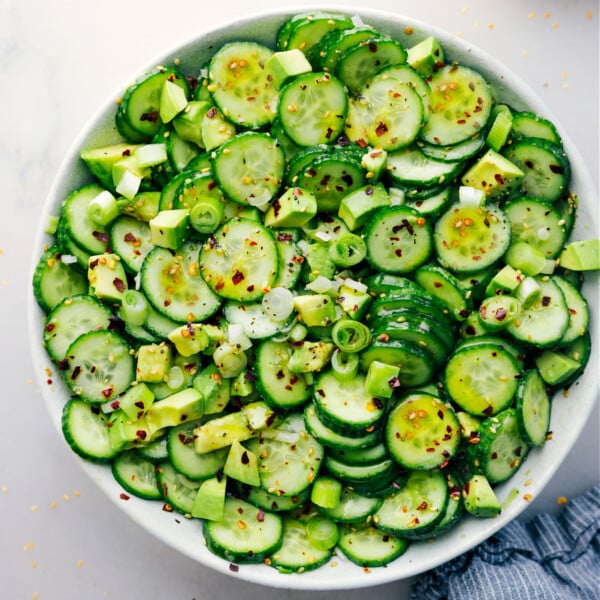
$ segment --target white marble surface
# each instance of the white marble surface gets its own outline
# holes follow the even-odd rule
[[[9,600],[38,598],[44,600],[167,598],[171,600],[273,599],[281,597],[281,591],[243,583],[210,571],[164,546],[128,519],[88,480],[47,416],[30,359],[26,331],[26,300],[29,293],[30,251],[40,209],[63,154],[96,107],[136,73],[139,66],[182,37],[238,15],[285,4],[283,0],[221,0],[217,3],[182,0],[172,4],[153,0],[105,0],[95,3],[70,0],[0,0],[0,172],[3,192],[0,225],[0,329],[2,337],[0,420],[0,596]],[[514,69],[548,105],[550,110],[581,151],[596,184],[598,180],[598,27],[600,11],[594,0],[516,1],[478,0],[371,0],[367,5],[424,20],[470,40]],[[557,496],[573,497],[599,481],[599,418],[597,405],[587,428],[543,494],[533,500],[524,517],[543,511],[557,511]],[[374,600],[408,598],[410,580],[365,590],[321,593],[310,592],[310,597],[352,600],[368,595]],[[287,591],[289,600],[308,599],[308,593]],[[307,0],[302,7],[318,4]],[[348,0],[345,6],[361,6]]]

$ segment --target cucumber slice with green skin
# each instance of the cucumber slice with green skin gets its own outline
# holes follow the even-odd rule
[[[219,449],[212,452],[201,454],[196,453],[194,447],[194,428],[198,425],[197,421],[175,426],[169,430],[167,436],[167,451],[170,462],[177,471],[192,481],[201,481],[213,477],[224,465],[227,458],[228,448]]]
[[[165,183],[160,192],[159,211],[170,210],[175,208],[181,185],[190,178],[190,173],[186,172],[182,172],[175,175]]]
[[[556,258],[566,243],[568,233],[565,221],[557,206],[534,198],[523,197],[511,200],[504,205],[504,211],[511,224],[512,236],[512,241],[524,241],[541,251],[548,258]]]
[[[407,54],[403,46],[398,41],[382,36],[376,36],[358,43],[345,50],[338,60],[335,70],[335,74],[347,87],[351,93],[358,92],[362,86],[366,83],[381,69],[389,65],[405,63]]]
[[[414,209],[424,216],[430,219],[437,219],[441,213],[447,209],[452,200],[452,190],[450,186],[442,186],[439,188],[427,189],[423,194],[410,194],[410,192],[405,195],[405,205]]]
[[[261,303],[240,303],[229,300],[223,308],[223,313],[228,323],[240,325],[243,329],[245,335],[251,339],[263,339],[270,338],[278,334],[290,324],[288,319],[283,321],[279,320],[274,320],[264,308]]]
[[[170,333],[176,328],[181,325],[181,321],[176,321],[165,316],[157,311],[150,304],[143,327],[149,334],[161,340],[167,340]]]
[[[531,446],[541,446],[545,443],[549,429],[551,410],[551,402],[546,386],[537,369],[531,369],[524,374],[517,391],[516,402],[516,414],[521,434],[525,441]]]
[[[430,110],[427,122],[422,131],[421,136],[424,141],[440,146],[452,145],[463,142],[479,132],[484,128],[490,116],[493,103],[493,98],[488,84],[478,72],[469,67],[458,65],[449,65],[441,68],[434,73],[429,82],[431,90],[430,99]]]
[[[589,326],[589,308],[587,302],[579,290],[565,278],[555,275],[553,278],[554,282],[558,285],[562,292],[569,311],[569,324],[560,341],[560,346],[569,344],[585,334]]]
[[[360,358],[361,370],[366,372],[370,363],[374,360],[398,366],[400,370],[399,379],[402,387],[414,387],[426,384],[432,381],[435,367],[429,355],[420,347],[401,340],[391,340],[375,339],[369,348],[361,353]]]
[[[374,489],[380,489],[392,483],[395,479],[399,472],[398,466],[390,457],[373,464],[361,465],[349,465],[329,455],[325,456],[325,467],[327,472],[343,483],[352,486],[363,487],[368,486]]]
[[[149,460],[144,458],[135,450],[130,450],[121,453],[114,458],[111,465],[112,474],[117,481],[126,491],[135,496],[146,499],[152,499],[156,500],[161,498],[162,494],[158,486],[158,479],[156,475],[156,465]]]
[[[79,336],[67,349],[65,360],[67,364],[65,371],[65,380],[71,391],[85,401],[92,403],[102,403],[115,398],[129,387],[135,378],[135,363],[131,348],[123,338],[114,332],[106,330],[92,330]]]
[[[89,331],[99,329],[109,329],[111,313],[109,308],[94,297],[87,294],[81,294],[65,298],[54,307],[47,316],[45,321],[43,337],[45,348],[53,360],[57,362],[63,360],[67,354],[68,347],[81,335]]]
[[[496,263],[503,255],[511,242],[511,226],[504,212],[499,208],[491,204],[478,207],[455,203],[436,222],[433,235],[435,247],[439,262],[445,267],[458,274],[480,271]]]
[[[245,132],[234,137],[220,146],[216,151],[212,164],[214,176],[220,188],[230,200],[243,205],[264,206],[275,197],[283,179],[285,168],[285,155],[275,139],[266,134],[257,132]]]
[[[304,505],[310,496],[310,489],[306,489],[300,494],[293,496],[283,496],[276,493],[272,494],[259,487],[249,486],[243,484],[239,484],[240,495],[242,499],[257,507],[262,509],[281,513],[298,509]]]
[[[223,521],[205,521],[203,530],[207,546],[211,552],[233,563],[261,563],[280,548],[283,537],[283,521],[280,515],[257,508],[242,500],[228,497],[225,499],[224,516]]]
[[[429,157],[440,161],[453,163],[459,161],[464,161],[476,156],[485,144],[485,136],[482,134],[477,134],[472,137],[453,145],[445,146],[441,146],[424,142],[418,143],[419,147],[424,154]]]
[[[430,471],[411,471],[404,486],[394,494],[384,499],[383,503],[374,516],[373,520],[377,529],[409,540],[414,535],[420,535],[431,530],[444,516],[449,496],[449,492],[446,477],[438,470]]]
[[[380,567],[386,565],[400,556],[406,551],[409,545],[409,541],[382,531],[373,526],[353,527],[346,525],[341,528],[338,548],[350,561],[364,568]]]
[[[546,140],[535,138],[525,138],[509,146],[505,153],[506,157],[524,172],[524,177],[520,184],[520,188],[524,194],[551,203],[556,201],[567,193],[570,177],[570,165],[566,153],[562,147]]]
[[[71,449],[84,459],[94,462],[105,462],[109,461],[118,454],[118,450],[111,446],[108,426],[108,416],[101,411],[100,407],[89,403],[77,398],[70,398],[63,407],[61,425],[63,434]]]
[[[270,123],[276,117],[277,92],[264,66],[274,52],[265,46],[254,42],[232,42],[221,47],[214,55],[209,65],[208,90],[214,103],[225,118],[235,124],[248,129],[258,129]]]
[[[161,92],[166,81],[170,81],[184,90],[186,97],[190,97],[190,88],[186,78],[181,72],[172,68],[158,67],[145,75],[126,90],[120,103],[118,111],[117,126],[124,130],[120,132],[128,139],[132,139],[129,137],[133,132],[139,141],[150,141],[158,132],[162,124],[159,113]]]
[[[156,246],[146,257],[141,267],[141,288],[152,306],[162,315],[173,321],[180,322],[197,322],[209,317],[217,311],[222,301],[210,288],[199,275],[200,270],[201,248],[198,243],[188,242],[179,248],[177,252]]]
[[[380,442],[372,447],[358,449],[348,448],[332,448],[328,450],[328,455],[348,465],[365,465],[377,463],[389,457],[387,449],[383,442]]]
[[[332,554],[332,549],[320,549],[311,543],[307,533],[307,523],[288,517],[283,518],[283,534],[281,547],[270,555],[270,562],[271,566],[283,572],[290,573],[302,573],[316,569],[328,561]]]
[[[339,29],[332,31],[325,35],[319,44],[318,51],[314,53],[316,62],[319,69],[327,72],[334,73],[340,57],[347,49],[367,40],[377,36],[376,30],[367,24],[347,29]]]
[[[199,257],[200,274],[213,292],[221,297],[244,302],[259,300],[272,286],[278,275],[279,261],[276,244],[272,233],[258,222],[245,219],[231,219],[217,230],[203,247]]]
[[[322,512],[331,519],[338,523],[358,524],[366,522],[367,518],[375,513],[382,503],[382,498],[364,496],[355,492],[352,486],[345,486],[342,490],[340,501],[335,508],[323,508]]]
[[[561,145],[562,143],[560,136],[555,126],[552,122],[545,118],[529,111],[513,112],[510,136],[515,139],[528,138],[539,138],[547,140],[555,144]]]
[[[160,489],[169,509],[173,509],[186,516],[192,514],[193,506],[195,498],[202,481],[193,481],[178,472],[168,460],[162,462],[157,465],[157,476]]]
[[[73,239],[67,230],[64,219],[60,217],[56,235],[57,243],[63,255],[75,257],[77,265],[86,273],[86,280],[87,278],[87,271],[91,254],[91,253],[79,246]]]
[[[303,13],[293,20],[284,40],[282,39],[280,48],[287,50],[298,49],[302,50],[307,56],[311,56],[313,49],[318,48],[321,44],[322,39],[331,32],[342,29],[348,29],[354,25],[350,17],[337,13],[321,11],[315,11],[313,12]]]
[[[549,347],[560,342],[569,327],[570,319],[569,309],[561,289],[551,276],[535,276],[535,280],[541,288],[541,294],[537,301],[528,306],[523,307],[519,317],[505,329],[515,339],[528,345],[543,348]]]
[[[402,148],[389,153],[387,161],[387,172],[392,182],[402,187],[418,187],[425,188],[448,183],[460,173],[464,165],[462,161],[445,162],[428,156],[415,144],[406,148]]]
[[[479,429],[480,443],[468,447],[470,459],[475,469],[484,474],[491,484],[497,484],[507,480],[519,469],[529,450],[529,446],[521,435],[515,409],[510,408],[494,416],[484,420]]]
[[[580,363],[580,367],[569,377],[564,380],[560,385],[564,388],[569,387],[584,371],[588,363],[591,353],[591,336],[589,330],[580,337],[560,349],[563,352],[572,359]]]
[[[504,350],[508,351],[515,359],[519,368],[523,370],[525,363],[526,353],[520,344],[517,344],[514,340],[510,340],[505,338],[485,333],[460,341],[455,347],[455,351],[458,351],[464,348],[482,344],[493,344],[500,347]]]
[[[320,418],[327,426],[343,434],[360,436],[366,433],[380,422],[384,416],[383,403],[366,392],[365,387],[365,379],[363,375],[357,375],[353,378],[346,381],[341,381],[330,371],[326,371],[317,378],[314,388],[314,403]]]
[[[386,423],[385,438],[387,447],[391,455],[399,464],[408,469],[427,470],[447,465],[458,449],[461,439],[461,431],[459,422],[452,408],[434,396],[422,393],[414,393],[409,395],[393,408],[389,415]]]
[[[129,272],[136,273],[141,269],[141,266],[147,254],[153,249],[154,245],[151,240],[151,234],[149,225],[142,221],[125,215],[121,215],[112,222],[110,229],[110,245],[113,251],[118,255]]]
[[[57,245],[53,245],[44,252],[38,262],[32,279],[33,291],[37,302],[44,312],[48,312],[66,298],[77,295],[87,293],[89,285],[86,274],[75,264],[63,261],[61,249]]]
[[[424,289],[436,297],[445,304],[448,310],[457,320],[462,321],[469,315],[473,305],[471,298],[467,290],[464,289],[457,278],[444,268],[437,265],[425,265],[416,270],[414,275],[415,281],[421,285]]]
[[[109,236],[106,228],[92,221],[88,214],[88,207],[90,202],[104,190],[97,184],[89,184],[71,193],[65,200],[61,209],[61,221],[67,235],[84,251],[91,254],[103,254],[107,249]]]
[[[348,107],[348,98],[346,90],[342,82],[331,74],[324,72],[311,72],[296,77],[280,90],[278,117],[285,132],[292,141],[300,146],[309,146],[332,143],[337,140],[342,131]]]
[[[453,402],[470,414],[478,416],[491,416],[508,407],[512,401],[517,390],[521,372],[513,355],[502,347],[492,343],[469,345],[454,352],[450,357],[445,367],[444,378],[447,393]]]
[[[139,446],[136,450],[141,457],[155,464],[164,461],[168,459],[167,442],[167,436],[163,435],[146,444]]]
[[[196,172],[186,172],[182,173],[188,177],[177,177],[176,181],[180,185],[176,185],[172,199],[173,209],[192,209],[201,198],[208,197],[221,202],[225,201],[223,192],[218,185],[216,180],[210,171]]]
[[[358,437],[341,434],[324,424],[320,418],[313,403],[308,403],[304,410],[304,418],[307,431],[323,445],[330,449],[334,448],[343,451],[347,450],[358,451],[372,446],[378,443],[380,439],[380,433],[377,428]]]
[[[278,231],[275,236],[275,241],[277,246],[279,259],[279,266],[278,275],[272,287],[283,287],[287,289],[293,289],[297,284],[301,274],[303,259],[302,252],[296,242],[294,234],[287,231]]]
[[[392,64],[378,71],[376,77],[390,80],[394,80],[405,84],[413,88],[421,98],[424,109],[423,119],[427,120],[427,108],[429,105],[430,90],[429,86],[419,72],[414,69],[408,64],[403,63],[401,64]]]
[[[373,269],[391,273],[402,274],[411,272],[428,260],[433,248],[431,229],[427,220],[415,210],[402,205],[396,205],[379,209],[373,216],[365,228],[365,239],[367,247],[367,260]]]
[[[359,103],[361,107],[359,112],[363,111],[368,117],[363,125],[366,140],[372,147],[380,147],[387,152],[410,145],[417,137],[424,122],[424,110],[421,97],[414,88],[397,79],[377,75],[360,89],[360,97],[354,101]]]
[[[311,388],[306,379],[305,375],[301,373],[293,373],[288,369],[287,364],[291,355],[291,347],[285,342],[279,342],[269,340],[261,342],[256,351],[255,371],[257,378],[256,385],[261,394],[269,405],[275,408],[290,409],[301,406],[310,398]]]
[[[317,476],[321,467],[324,451],[323,446],[305,430],[304,420],[301,413],[293,413],[276,427],[263,430],[260,437],[251,439],[245,443],[248,449],[258,457],[261,488],[272,494],[277,494],[285,496],[296,496],[308,488]]]

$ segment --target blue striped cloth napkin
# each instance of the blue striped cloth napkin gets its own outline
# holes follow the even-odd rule
[[[417,578],[411,591],[411,600],[600,600],[600,483],[567,504],[557,517],[542,513],[528,522],[513,521],[475,549]]]

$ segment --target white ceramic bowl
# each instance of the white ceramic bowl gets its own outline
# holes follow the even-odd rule
[[[337,567],[325,566],[307,575],[283,575],[264,565],[242,566],[233,574],[228,563],[212,554],[204,547],[200,521],[182,519],[161,510],[161,503],[132,498],[128,503],[118,499],[122,490],[107,467],[81,461],[81,466],[89,476],[121,510],[164,543],[206,566],[239,579],[270,586],[309,590],[349,589],[376,585],[416,575],[458,556],[484,540],[520,514],[528,506],[523,494],[537,495],[553,475],[577,439],[590,414],[598,394],[597,375],[589,368],[565,398],[560,392],[554,401],[551,427],[553,438],[541,449],[534,449],[515,476],[496,490],[505,505],[499,518],[482,520],[467,517],[449,533],[433,542],[414,543],[405,554],[387,567],[366,572],[341,556],[336,557]],[[572,165],[572,189],[581,199],[580,215],[574,235],[579,238],[596,237],[598,229],[597,193],[578,152],[544,104],[510,70],[482,51],[449,33],[403,16],[371,10],[337,6],[324,9],[358,15],[367,23],[405,42],[407,47],[432,34],[438,37],[450,58],[470,65],[479,70],[493,85],[500,99],[519,109],[529,109],[549,118],[557,124]],[[226,42],[251,38],[273,47],[277,30],[287,17],[300,11],[287,8],[251,16],[224,24],[219,28],[203,32],[141,66],[131,79],[158,64],[169,64],[178,58],[182,71],[195,74],[216,49]],[[91,179],[79,157],[79,149],[112,143],[118,140],[114,120],[115,100],[124,90],[120,87],[101,106],[75,141],[59,169],[40,218],[40,225],[32,259],[36,263],[48,238],[43,230],[49,216],[57,213],[59,205],[69,192]],[[57,380],[51,388],[47,383],[46,369],[55,370],[41,344],[43,315],[30,294],[29,313],[30,335],[34,364],[52,422],[60,433],[61,408],[68,395],[66,388]],[[584,285],[584,293],[594,308],[598,303],[598,279],[594,276]],[[593,339],[599,340],[597,314],[592,317]],[[598,348],[594,347],[590,365],[598,364]],[[415,31],[408,37],[403,31],[408,25]]]

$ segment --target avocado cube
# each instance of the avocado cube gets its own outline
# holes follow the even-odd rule
[[[370,395],[382,398],[390,398],[393,393],[395,383],[398,379],[400,369],[398,366],[385,363],[375,360],[370,363],[365,380],[365,391]]]
[[[205,414],[212,414],[222,412],[230,401],[230,388],[231,384],[230,379],[223,378],[214,364],[209,364],[194,377],[192,386],[203,395],[205,403]]]
[[[358,321],[363,318],[372,300],[371,295],[367,292],[357,290],[347,285],[342,284],[339,289],[335,301],[342,309],[347,316]]]
[[[235,441],[243,441],[249,439],[254,436],[254,431],[249,427],[247,418],[244,413],[240,411],[227,414],[223,416],[214,418],[200,425],[194,429],[194,445],[195,451],[199,454],[203,454],[229,446]]]
[[[204,147],[202,132],[202,122],[206,113],[212,106],[209,101],[193,100],[188,103],[184,110],[175,117],[172,122],[173,126],[179,137],[186,141],[194,143],[200,147]]]
[[[287,366],[290,371],[294,373],[300,373],[317,372],[327,365],[335,348],[335,344],[328,342],[317,341],[315,342],[302,341],[294,345]]]
[[[304,256],[303,271],[304,275],[308,281],[312,281],[319,276],[330,278],[334,276],[337,267],[331,258],[328,245],[321,242],[316,242],[308,245],[304,250]]]
[[[331,297],[325,294],[310,294],[296,296],[293,301],[294,307],[298,314],[299,319],[306,327],[322,327],[332,324],[336,317],[335,304]]]
[[[132,386],[114,402],[118,403],[118,408],[124,412],[130,419],[135,420],[140,419],[145,413],[154,401],[155,395],[145,383],[141,382]]]
[[[233,137],[236,133],[236,129],[234,125],[226,120],[217,109],[216,107],[211,107],[205,114],[202,120],[201,127],[202,140],[205,150],[208,151],[215,149]]]
[[[80,156],[92,174],[99,180],[103,187],[113,192],[115,191],[115,186],[113,178],[113,165],[126,157],[134,154],[141,145],[126,143],[119,143],[113,145],[96,148],[85,149],[81,151]]]
[[[247,370],[244,370],[231,381],[231,392],[233,396],[246,398],[254,392],[253,377]],[[228,382],[230,380],[224,379]]]
[[[197,354],[205,349],[209,346],[209,338],[202,324],[196,323],[187,323],[176,328],[168,334],[168,338],[175,346],[177,352],[183,356],[188,357]]]
[[[367,185],[355,190],[343,198],[338,209],[338,215],[352,232],[364,225],[375,210],[382,207],[390,204],[390,200],[388,192],[382,184],[378,183],[372,185]]]
[[[149,429],[152,435],[163,428],[175,426],[185,422],[201,418],[204,413],[204,400],[202,395],[192,387],[188,387],[153,403],[146,413],[146,420]]]
[[[316,198],[310,191],[295,187],[287,189],[281,197],[275,199],[267,211],[264,218],[264,222],[266,226],[273,227],[294,228],[303,226],[315,216],[317,212],[317,203]]]
[[[580,363],[565,353],[551,350],[546,350],[535,358],[535,364],[542,378],[548,385],[553,386],[559,385],[563,382],[568,380],[575,373],[580,369],[581,365]]]
[[[111,446],[117,450],[122,450],[135,444],[140,444],[151,441],[152,435],[145,417],[138,419],[131,419],[123,410],[115,410],[111,415],[108,422],[109,428],[109,438]]]
[[[91,293],[101,300],[110,303],[121,303],[124,292],[128,289],[127,277],[125,270],[119,256],[111,253],[106,253],[99,255],[91,255],[88,262],[88,270],[87,274]]]
[[[141,221],[148,222],[158,214],[161,192],[159,191],[144,191],[135,195],[125,203],[122,199],[120,203],[122,213],[136,218]]]
[[[152,243],[158,246],[170,249],[175,250],[187,239],[189,232],[189,209],[173,209],[161,211],[153,218],[149,222]]]
[[[173,120],[178,114],[184,110],[187,104],[187,97],[184,89],[178,85],[167,79],[164,83],[161,92],[159,104],[159,115],[162,122],[167,123]]]
[[[481,518],[489,518],[496,517],[501,511],[501,505],[492,487],[486,477],[482,475],[473,475],[463,488],[463,492],[464,504],[467,511],[474,516]]]
[[[165,381],[168,376],[172,358],[171,351],[171,347],[164,343],[159,344],[153,344],[141,345],[138,349],[137,353],[136,372],[136,380],[141,382],[154,383],[159,383]]]
[[[510,193],[524,178],[524,174],[516,165],[500,154],[495,151],[490,149],[464,174],[461,181],[463,185],[473,187],[477,189],[483,190],[488,198],[495,199]]]
[[[366,179],[372,182],[378,181],[381,175],[384,171],[387,165],[387,152],[381,148],[375,148],[365,153],[362,158],[361,163],[362,168],[366,171]]]
[[[149,177],[151,172],[150,167],[142,167],[134,154],[123,157],[112,165],[111,173],[115,191],[128,199],[132,198],[137,194],[143,179]]]
[[[444,65],[445,60],[443,48],[437,38],[430,36],[408,49],[407,54],[407,63],[425,77],[429,77],[438,69]]]
[[[292,50],[276,52],[270,57],[265,66],[266,71],[271,75],[274,87],[279,89],[292,78],[298,75],[311,72],[312,68],[311,64],[300,49],[292,49]]]
[[[166,143],[150,143],[142,146],[135,151],[135,157],[142,168],[155,166],[166,162],[168,158],[167,154]]]
[[[257,458],[255,454],[244,447],[238,440],[234,440],[230,448],[224,467],[224,474],[231,478],[251,486],[260,486],[260,478]]]
[[[213,477],[202,482],[195,497],[191,513],[192,517],[197,518],[201,518],[209,520],[220,521],[224,518],[224,510],[226,491],[227,478],[223,476],[218,477]]]
[[[569,243],[563,250],[559,258],[560,265],[566,269],[577,271],[600,270],[600,238],[589,238],[591,239],[580,240]]]

